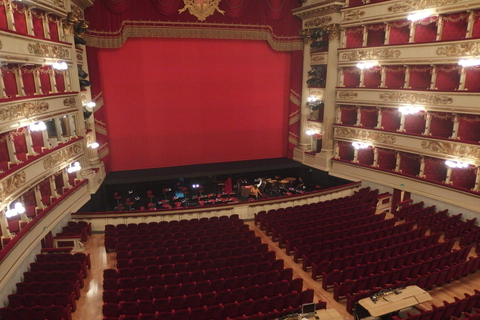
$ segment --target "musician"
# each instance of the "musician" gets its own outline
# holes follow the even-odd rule
[[[260,189],[256,186],[258,185],[252,185],[252,186],[249,192],[249,197],[252,198],[258,199],[259,196],[263,194],[261,193]]]
[[[295,186],[295,191],[298,192],[304,192],[306,188],[305,184],[302,178],[303,177],[299,177],[298,179],[298,183],[296,187]]]

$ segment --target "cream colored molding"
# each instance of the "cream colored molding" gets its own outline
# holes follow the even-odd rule
[[[394,12],[408,12],[416,10],[422,10],[430,8],[435,8],[458,3],[461,0],[421,0],[423,1],[415,0],[405,0],[400,3],[395,4],[389,7],[387,11]]]
[[[383,144],[391,145],[395,144],[396,140],[396,136],[392,134],[383,132],[360,129],[348,127],[335,127],[334,132],[335,138],[343,138],[366,141],[382,143]]]
[[[417,104],[428,105],[432,104],[437,105],[449,105],[453,103],[453,98],[447,95],[442,94],[422,93],[415,93],[395,92],[390,92],[381,93],[379,99],[386,102],[390,102],[410,104]]]
[[[76,5],[78,6],[83,10],[91,6],[93,6],[95,0],[72,0],[72,8],[74,3]]]
[[[358,93],[351,91],[339,90],[338,93],[338,99],[341,100],[352,100],[357,98],[358,97]]]
[[[45,113],[49,110],[49,103],[45,101],[29,101],[31,102],[26,102],[10,105],[4,106],[0,106],[0,121],[8,121],[12,120],[28,118],[36,116]]]
[[[14,174],[10,175],[6,178],[1,180],[0,185],[0,199],[4,199],[8,198],[13,192],[15,194],[20,189],[24,186],[27,180],[25,171],[21,170],[23,171],[15,172]]]
[[[468,159],[480,160],[480,147],[471,145],[460,144],[453,142],[438,141],[434,141],[424,140],[421,145],[423,149],[443,154],[457,158]]]
[[[48,170],[56,167],[62,164],[68,163],[72,162],[73,158],[77,157],[77,156],[82,154],[83,148],[81,143],[76,143],[60,150],[49,155],[43,159],[43,166],[45,170]]]
[[[34,7],[38,9],[42,10],[46,12],[51,12],[61,17],[65,16],[66,14],[66,5],[65,0],[21,0],[23,1],[21,2],[30,7]]]
[[[401,51],[398,49],[383,49],[375,48],[373,49],[364,49],[353,51],[345,52],[341,55],[341,59],[345,61],[355,61],[376,60],[382,60],[395,59],[401,57]]]
[[[356,9],[357,10],[348,11],[344,12],[342,21],[348,21],[357,20],[364,16],[366,12],[362,10]]]
[[[329,0],[325,1],[322,1],[321,4],[316,4],[308,6],[305,6],[291,10],[293,14],[302,20],[306,20],[317,17],[336,13],[340,13],[340,11],[343,7],[343,2],[336,0]]]
[[[439,55],[450,57],[473,56],[480,55],[480,46],[477,39],[470,42],[466,42],[456,43],[445,46],[440,47],[436,50],[436,54]]]
[[[321,27],[327,25],[332,22],[333,18],[331,16],[327,16],[327,17],[316,18],[311,20],[305,21],[304,26],[306,28],[316,28]]]
[[[309,121],[311,120],[307,121],[307,130],[312,130],[320,133],[321,135],[323,128],[323,124],[322,122],[314,121]]]
[[[311,56],[311,61],[310,65],[322,65],[327,64],[328,53],[326,52],[322,52],[320,53],[312,53]]]
[[[74,97],[68,97],[63,100],[63,105],[66,107],[72,108],[76,107],[76,98]]]
[[[33,54],[37,56],[45,57],[50,58],[57,58],[62,59],[69,58],[70,55],[69,50],[60,46],[51,44],[35,42],[36,43],[32,43],[28,44],[28,51]]]

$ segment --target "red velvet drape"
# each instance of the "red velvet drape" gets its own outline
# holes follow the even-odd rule
[[[374,159],[374,155],[373,148],[369,148],[365,149],[362,149],[358,150],[358,154],[357,159],[359,164],[361,164],[371,166],[373,163]]]
[[[393,150],[386,149],[380,148],[376,148],[378,155],[377,160],[377,164],[379,168],[387,170],[394,170],[396,165],[396,152]]]
[[[464,141],[479,143],[480,141],[480,117],[475,115],[469,115],[461,114],[457,116],[459,117],[459,122],[458,133],[457,135],[459,140]]]
[[[346,142],[340,141],[338,142],[339,150],[339,157],[341,160],[352,161],[353,161],[354,157],[354,150],[350,142]]]
[[[51,92],[52,90],[52,85],[50,79],[49,73],[52,72],[51,67],[47,66],[44,66],[40,67],[40,80],[41,90],[43,94],[47,94]]]
[[[432,16],[419,21],[415,21],[415,30],[414,41],[415,43],[432,42],[436,40],[437,32],[437,27],[438,17]]]
[[[367,26],[367,47],[378,46],[384,45],[385,43],[385,31],[386,25],[384,24],[373,24],[375,25],[371,25]]]
[[[340,106],[341,110],[341,116],[340,118],[341,124],[348,125],[355,125],[357,121],[357,108],[353,106]]]
[[[346,42],[345,47],[348,48],[352,48],[361,47],[363,43],[363,32],[364,28],[362,27],[351,27],[346,29],[345,33],[346,37]]]
[[[411,89],[424,90],[429,89],[431,84],[432,68],[431,66],[412,66],[410,69],[410,73],[409,86]]]
[[[361,110],[361,126],[365,128],[373,128],[377,126],[378,116],[378,112],[376,108],[372,107],[362,107]]]
[[[343,75],[343,81],[344,87],[348,88],[353,87],[358,87],[360,83],[360,71],[358,68],[354,67],[346,67],[342,69]]]
[[[15,31],[21,34],[27,35],[26,11],[26,7],[22,4],[18,2],[16,2],[12,4],[13,14],[15,27]]]
[[[44,29],[43,22],[43,17],[44,13],[40,10],[36,9],[31,9],[32,15],[33,30],[36,38],[45,39]]]
[[[388,43],[392,45],[397,44],[405,44],[409,42],[410,32],[410,21],[406,20],[399,20],[401,21],[397,21],[389,23],[390,30]]]
[[[364,73],[364,87],[367,88],[376,88],[380,87],[381,83],[381,68],[379,67],[375,67],[367,69],[366,69]]]
[[[386,108],[382,108],[382,117],[381,126],[383,130],[394,131],[398,130],[400,127],[401,118],[399,113],[397,109]]]
[[[18,95],[18,91],[16,81],[16,77],[15,72],[12,66],[11,65],[7,65],[7,66],[2,67],[2,73],[6,95],[11,98],[15,97]]]
[[[433,112],[429,114],[431,114],[430,131],[430,135],[436,137],[447,138],[452,136],[453,127],[453,123],[454,115],[440,112]]]
[[[24,90],[27,95],[32,95],[36,93],[35,89],[34,76],[34,70],[32,66],[25,66],[21,68],[21,72],[22,76]]]
[[[457,65],[437,65],[435,69],[437,73],[435,84],[436,88],[441,91],[450,91],[457,90],[459,86],[460,78],[460,71],[461,67]]]
[[[441,21],[443,24],[441,39],[443,41],[464,39],[466,37],[468,22],[469,12],[460,12],[462,13],[447,14],[442,16]]]
[[[425,130],[426,121],[425,116],[422,112],[417,114],[410,114],[405,116],[405,124],[404,128],[406,133],[415,134],[422,134]]]
[[[405,83],[405,67],[401,66],[386,66],[385,69],[385,86],[388,88],[403,88]]]
[[[477,67],[470,67],[466,68],[465,73],[466,71],[465,86],[465,90],[472,91],[476,91],[476,92],[480,91],[480,67],[476,66]]]
[[[473,167],[468,167],[470,168],[452,168],[451,176],[450,181],[451,182],[453,186],[469,189],[473,189],[475,187],[476,173],[478,169]]]
[[[416,176],[419,174],[420,168],[420,156],[414,154],[406,153],[402,152],[401,154],[400,152],[400,166],[399,168],[402,174],[408,174],[406,175]]]
[[[3,3],[0,3],[0,30],[8,30],[7,23],[7,17],[6,13],[7,11],[5,2],[1,2]]]
[[[431,180],[437,182],[443,182],[446,178],[447,168],[445,164],[445,160],[441,159],[433,158],[429,157],[425,157],[424,160],[425,166],[424,171],[424,175],[426,180]]]

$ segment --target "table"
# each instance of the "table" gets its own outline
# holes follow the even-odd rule
[[[245,198],[248,198],[250,193],[250,189],[253,187],[250,185],[246,185],[248,186],[241,186],[241,196]]]
[[[319,310],[316,310],[315,314],[311,316],[306,318],[306,319],[311,320],[316,320],[316,316],[317,317],[321,320],[343,320],[343,317],[339,314],[337,310],[333,309],[323,309]],[[297,315],[292,317],[286,317],[285,320],[302,320],[303,316],[300,314]]]
[[[378,296],[378,301],[374,302],[370,297],[362,299],[358,301],[359,305],[366,309],[370,314],[372,316],[376,317],[390,313],[431,300],[433,298],[426,291],[417,286],[412,285],[402,289],[396,289],[400,291],[400,293],[395,295],[394,291],[390,291],[386,294],[382,296]]]

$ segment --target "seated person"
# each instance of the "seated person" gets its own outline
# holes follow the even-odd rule
[[[253,185],[250,190],[249,193],[249,197],[252,198],[258,199],[259,196],[262,195],[262,194],[259,189],[256,185]]]

